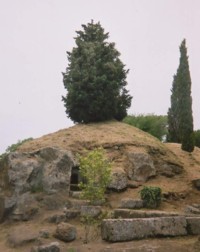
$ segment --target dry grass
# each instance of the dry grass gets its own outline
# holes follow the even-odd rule
[[[57,147],[74,151],[76,151],[83,148],[90,149],[97,146],[103,146],[103,147],[127,145],[142,146],[148,146],[158,148],[164,148],[161,142],[152,136],[136,128],[131,126],[124,123],[113,121],[109,121],[109,122],[89,124],[80,124],[73,126],[69,128],[63,129],[51,134],[46,135],[40,138],[24,143],[18,150],[25,151],[32,151],[41,148],[51,146]]]

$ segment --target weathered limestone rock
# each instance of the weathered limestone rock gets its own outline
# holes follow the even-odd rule
[[[11,197],[5,197],[5,216],[8,216],[13,210],[16,206],[17,202],[17,198],[16,195],[12,195]]]
[[[127,188],[128,182],[127,175],[123,169],[117,168],[116,169],[112,171],[111,176],[111,181],[109,185],[108,186],[109,189],[113,189],[114,190],[119,191],[123,190]]]
[[[159,165],[158,172],[162,175],[170,178],[175,176],[176,175],[181,174],[183,171],[183,167],[173,164],[168,163],[164,163],[164,164]]]
[[[185,217],[178,217],[173,217],[152,218],[136,219],[122,219],[118,220],[108,219],[103,220],[101,229],[102,239],[107,241],[114,242],[127,241],[149,237],[153,237],[160,236],[158,237],[176,236],[187,235],[186,225],[187,226]]]
[[[52,242],[52,243],[44,245],[36,246],[34,246],[31,250],[31,252],[60,252],[59,243],[57,242]]]
[[[4,216],[9,216],[12,212],[12,219],[19,220],[29,220],[38,211],[37,203],[34,199],[33,193],[45,192],[46,196],[39,203],[49,210],[57,209],[63,206],[63,202],[61,202],[60,197],[55,197],[56,193],[64,191],[68,194],[70,189],[70,183],[72,167],[77,165],[71,152],[55,148],[49,148],[45,148],[29,153],[12,152],[4,159],[0,163],[0,189],[3,195],[5,189],[8,193],[5,197],[5,209]]]
[[[45,220],[50,223],[54,223],[58,224],[62,222],[65,222],[67,219],[65,214],[55,214],[51,216],[50,216]]]
[[[156,210],[151,210],[145,211],[147,210],[138,210],[120,209],[115,209],[114,212],[114,218],[124,218],[128,219],[133,218],[144,218],[161,217],[178,216],[180,216],[180,214],[175,212],[168,212]]]
[[[188,234],[191,235],[199,235],[200,233],[200,217],[186,217],[187,225]]]
[[[192,214],[196,214],[200,215],[200,207],[196,206],[198,204],[192,204],[194,205],[186,206],[185,211],[185,213]]]
[[[43,229],[39,231],[39,235],[41,238],[45,238],[46,239],[50,237],[50,233],[47,229]]]
[[[68,242],[72,241],[76,239],[76,229],[73,225],[66,223],[63,222],[59,224],[58,225],[54,235],[57,239],[67,242]]]
[[[148,180],[149,178],[155,176],[156,174],[156,170],[153,161],[150,156],[146,153],[128,153],[128,155],[129,165],[127,169],[128,177],[132,180],[140,181],[144,182]]]
[[[87,206],[91,203],[87,200],[81,200],[73,199],[65,203],[67,209],[81,210],[82,205],[83,206]]]
[[[81,215],[82,217],[87,216],[94,217],[94,218],[99,216],[100,215],[102,211],[100,206],[82,206],[81,209]]]
[[[39,209],[37,205],[37,203],[32,195],[28,192],[23,194],[19,197],[17,197],[17,202],[16,207],[12,213],[10,217],[10,219],[17,221],[26,221],[31,219],[34,215],[38,213]]]
[[[80,210],[70,209],[66,209],[65,211],[64,209],[65,216],[67,220],[69,219],[73,219],[79,216],[80,216]]]
[[[134,209],[138,209],[143,208],[143,200],[139,199],[136,199],[126,198],[121,200],[120,208]]]
[[[75,162],[71,153],[71,152],[48,147],[31,153],[22,153],[14,152],[9,154],[7,158],[7,164],[4,164],[4,169],[7,169],[8,182],[14,192],[18,195],[23,193],[29,191],[35,192],[42,191],[49,193],[61,190],[63,189],[69,192],[70,183],[71,169],[75,164]],[[4,184],[1,180],[0,184]]]

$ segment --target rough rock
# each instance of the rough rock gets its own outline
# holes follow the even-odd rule
[[[5,197],[5,216],[8,216],[13,210],[16,206],[17,204],[17,196],[15,195],[10,196],[12,197]]]
[[[200,208],[195,206],[195,203],[194,205],[188,206],[186,206],[185,211],[185,213],[192,214],[196,214],[200,215]]]
[[[147,210],[149,211],[143,210],[138,210],[120,209],[115,209],[114,212],[114,218],[128,218],[126,219],[135,218],[144,218],[161,217],[178,216],[181,214],[174,212],[170,212],[155,210]]]
[[[80,199],[81,197],[81,192],[79,191],[70,191],[69,194],[71,198]]]
[[[116,169],[112,171],[111,176],[111,181],[109,185],[108,186],[109,189],[112,189],[117,191],[121,191],[127,188],[128,182],[128,180],[127,175],[123,169],[117,168]]]
[[[152,158],[146,153],[142,153],[138,152],[140,153],[127,153],[129,164],[127,169],[128,177],[132,180],[144,182],[148,180],[150,178],[156,175],[156,169],[153,162]]]
[[[176,175],[181,174],[183,172],[183,168],[184,167],[173,164],[167,163],[162,163],[164,164],[160,164],[158,170],[158,172],[162,175],[170,178],[175,176]]]
[[[62,222],[65,222],[67,220],[66,215],[67,214],[55,214],[51,216],[50,216],[45,220],[50,223],[54,223],[58,224]]]
[[[31,250],[31,252],[60,252],[59,243],[57,242],[52,242],[52,243],[44,245],[36,246],[34,246]]]
[[[200,233],[200,217],[186,217],[187,225],[188,234],[191,235],[199,235]]]
[[[71,200],[67,202],[66,203],[65,205],[66,209],[82,210],[81,209],[82,206],[86,206],[90,204],[91,203],[87,200],[81,200],[73,199]]]
[[[60,240],[67,242],[68,242],[72,241],[76,239],[76,230],[75,226],[72,225],[67,223],[61,222],[63,223],[58,224],[57,228],[55,232],[54,237],[55,237]]]
[[[70,188],[70,183],[72,167],[76,166],[77,164],[73,157],[72,153],[69,151],[63,150],[56,148],[47,147],[33,152],[27,153],[13,152],[7,155],[0,163],[0,190],[5,200],[5,205],[4,216],[13,215],[10,217],[14,220],[29,220],[38,212],[37,200],[34,199],[33,193],[44,193],[45,197],[39,202],[41,207],[43,205],[48,210],[54,210],[63,207],[64,202],[61,202],[60,197],[54,197],[64,190],[68,195]],[[4,196],[4,191],[6,191],[6,195]]]
[[[44,229],[43,229],[39,231],[39,235],[41,238],[45,238],[46,239],[50,237],[50,232],[48,230]]]
[[[46,195],[40,200],[40,204],[47,210],[58,210],[62,208],[65,203],[65,199],[64,198],[60,196],[59,191],[58,193],[50,194],[52,195],[48,195],[44,194]]]
[[[200,179],[195,179],[191,181],[193,182],[192,183],[195,188],[199,190],[200,190]]]
[[[174,216],[176,217],[149,218],[139,219],[118,219],[120,220],[107,219],[103,220],[101,230],[102,239],[108,241],[113,242],[128,241],[132,240],[145,238],[150,237],[158,237],[156,236],[162,237],[187,235],[186,225],[187,226],[185,217]]]
[[[80,210],[68,209],[66,209],[65,211],[64,209],[65,217],[68,221],[68,219],[73,219],[79,216],[80,216]]]
[[[30,191],[34,192],[43,191],[48,193],[58,191],[63,189],[69,192],[70,182],[71,170],[75,163],[71,152],[49,147],[30,153],[22,153],[14,152],[9,154],[7,158],[7,164],[4,164],[4,169],[7,169],[8,182],[11,187],[16,194],[21,194],[25,192]],[[4,184],[1,180],[0,184]]]
[[[125,198],[121,200],[120,208],[134,209],[138,209],[143,208],[143,200],[139,199],[137,199]]]
[[[81,209],[81,215],[82,217],[86,216],[87,218],[87,216],[94,217],[94,218],[99,216],[102,212],[101,207],[99,206],[82,206]]]
[[[21,197],[17,197],[17,202],[16,207],[12,213],[10,217],[12,220],[19,221],[26,221],[32,219],[33,216],[38,213],[39,209],[37,205],[37,203],[32,195],[28,192],[23,194],[22,193]]]

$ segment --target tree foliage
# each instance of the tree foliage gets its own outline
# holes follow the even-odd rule
[[[182,149],[189,152],[192,152],[194,148],[193,124],[192,106],[191,87],[191,80],[187,53],[186,42],[185,38],[180,45],[180,60],[178,69],[173,81],[171,99],[171,106],[168,111],[168,141],[173,142],[181,143]]]
[[[103,121],[113,119],[122,120],[127,114],[127,109],[130,107],[132,98],[129,94],[126,88],[127,83],[126,78],[129,70],[125,70],[125,66],[119,58],[120,54],[115,48],[115,44],[106,42],[109,36],[109,33],[105,33],[100,23],[95,23],[92,21],[86,25],[82,25],[83,31],[77,31],[77,36],[75,40],[76,45],[71,52],[67,52],[69,63],[65,73],[63,73],[63,78],[64,86],[67,91],[67,95],[62,98],[66,109],[66,113],[74,122],[85,123]]]
[[[194,131],[195,147],[196,146],[200,148],[200,130],[198,130]]]
[[[124,118],[123,122],[124,122],[140,129],[154,136],[160,140],[164,140],[167,134],[167,116],[162,115],[146,114],[148,115],[141,114],[139,115],[128,115],[128,116]]]
[[[111,179],[111,164],[107,158],[105,152],[103,148],[97,148],[82,156],[79,156],[80,174],[81,176],[85,182],[81,182],[79,185],[82,190],[81,194],[82,198],[86,199],[93,203],[100,200],[104,200],[105,194],[106,189]]]

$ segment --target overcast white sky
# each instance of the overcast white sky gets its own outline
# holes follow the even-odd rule
[[[116,47],[121,54],[122,61],[130,70],[128,78],[128,88],[133,96],[132,106],[128,113],[145,113],[166,114],[170,103],[170,98],[173,76],[176,72],[179,62],[179,45],[185,37],[187,43],[192,84],[193,112],[195,129],[200,129],[200,108],[199,103],[200,85],[199,70],[200,50],[200,0],[194,0],[70,0],[0,0],[0,114],[0,153],[4,151],[7,146],[29,137],[36,138],[74,124],[66,117],[65,110],[61,97],[66,91],[63,86],[61,72],[65,71],[67,63],[66,51],[70,51],[74,45],[75,30],[81,30],[81,24],[87,24],[92,19],[96,22],[100,21],[106,32],[110,33],[109,42],[116,42]]]

